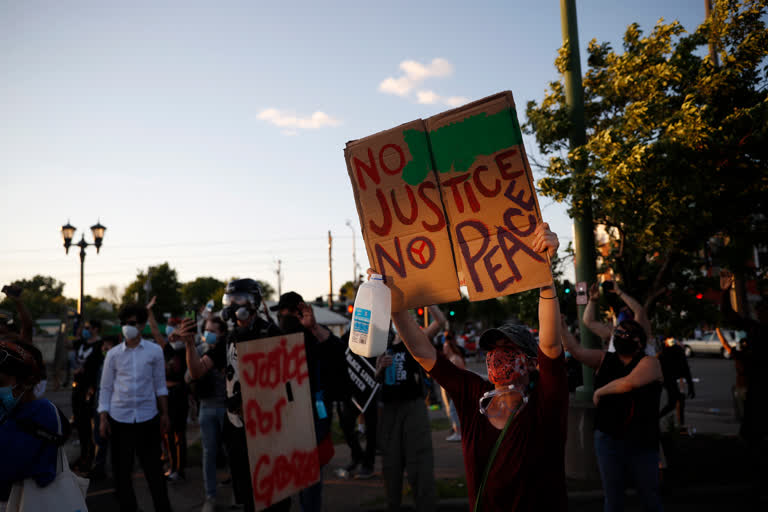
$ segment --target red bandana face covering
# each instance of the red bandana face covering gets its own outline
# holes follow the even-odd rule
[[[533,361],[521,351],[515,348],[509,347],[497,347],[487,353],[486,358],[489,379],[493,384],[500,385],[507,385],[517,383],[524,377],[527,376],[534,367]]]

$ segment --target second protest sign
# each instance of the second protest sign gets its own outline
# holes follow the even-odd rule
[[[303,334],[299,333],[238,343],[238,360],[249,459],[256,510],[261,510],[319,481],[319,463],[310,393],[310,385]]]

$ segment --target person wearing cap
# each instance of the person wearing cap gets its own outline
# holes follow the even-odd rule
[[[460,421],[463,451],[470,506],[483,510],[565,510],[567,506],[564,463],[564,452],[567,427],[568,399],[567,377],[560,336],[559,306],[554,286],[546,286],[539,289],[539,345],[525,326],[508,323],[482,333],[480,344],[487,351],[486,360],[490,382],[470,371],[458,368],[437,351],[407,311],[393,313],[392,318],[402,339],[415,360],[443,386],[456,406]],[[548,252],[552,257],[560,246],[557,237],[545,223],[536,227],[532,248],[538,252]]]
[[[348,400],[351,386],[347,370],[344,343],[328,329],[317,322],[312,306],[307,304],[299,293],[291,291],[281,295],[277,305],[269,308],[277,313],[280,327],[284,333],[304,332],[304,337],[313,409],[313,417],[320,464],[321,468],[329,462],[334,452],[330,431],[333,402]],[[303,512],[318,511],[322,510],[322,480],[299,493],[299,500]]]
[[[595,376],[593,401],[596,406],[594,438],[595,450],[605,493],[604,511],[621,511],[624,507],[626,481],[633,481],[646,511],[662,511],[659,493],[659,410],[663,379],[661,364],[657,358],[646,354],[646,329],[635,320],[625,319],[616,326],[611,336],[616,352],[583,348],[567,329],[563,329],[563,341],[567,350],[580,362],[596,371]]]
[[[214,343],[213,349],[198,357],[189,350],[187,352],[191,357],[187,360],[192,378],[197,378],[205,374],[213,368],[220,370],[225,376],[225,383],[227,412],[222,434],[228,453],[231,471],[234,499],[247,512],[255,510],[253,495],[252,476],[249,464],[238,359],[238,344],[254,340],[276,336],[282,334],[280,330],[269,317],[261,313],[262,299],[261,287],[256,280],[248,278],[234,280],[227,284],[222,300],[222,320],[235,324],[226,335],[226,339]],[[184,319],[179,330],[171,334],[172,339],[184,341],[188,347],[193,346],[198,327],[193,319]],[[289,510],[291,505],[289,497],[264,509],[272,512]]]
[[[37,399],[34,394],[34,387],[41,379],[38,364],[28,345],[17,343],[4,334],[0,334],[0,454],[0,510],[4,510],[13,485],[31,477],[42,488],[55,480],[58,447],[70,436],[69,422],[48,399]]]

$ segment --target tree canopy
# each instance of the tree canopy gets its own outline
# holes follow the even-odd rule
[[[569,213],[577,218],[588,200],[595,222],[614,229],[620,235],[604,262],[620,274],[624,289],[649,304],[659,299],[667,303],[690,299],[692,292],[713,284],[702,279],[701,269],[711,255],[709,241],[717,238],[729,249],[718,253],[723,267],[744,268],[755,245],[767,243],[768,159],[768,32],[765,27],[766,1],[752,0],[741,2],[717,0],[712,17],[690,34],[677,22],[665,23],[662,18],[647,36],[636,23],[629,26],[624,35],[623,52],[616,52],[609,43],[589,42],[587,68],[583,80],[587,144],[569,150],[569,119],[563,81],[551,83],[542,103],[528,102],[526,132],[535,135],[541,153],[552,155],[539,182],[542,194],[571,204]],[[563,73],[568,58],[564,47],[555,63]],[[710,41],[718,54],[719,66],[707,55]],[[586,164],[586,172],[573,173],[578,160]]]
[[[159,314],[169,313],[176,316],[183,311],[183,303],[181,291],[181,285],[178,280],[177,272],[166,262],[160,265],[148,267],[150,288],[149,296],[157,296],[155,310]],[[147,281],[147,272],[139,270],[136,278],[125,290],[122,300],[123,304],[137,302],[144,305],[148,300],[148,294],[145,288]]]
[[[214,309],[221,309],[221,302],[226,283],[215,278],[211,277],[199,277],[194,280],[181,285],[181,293],[184,304],[189,307],[199,308],[205,304],[213,298],[215,304]]]

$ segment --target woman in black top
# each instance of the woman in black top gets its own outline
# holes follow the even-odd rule
[[[663,378],[659,359],[645,355],[646,334],[642,326],[633,320],[624,320],[614,329],[613,338],[616,352],[582,348],[567,329],[562,329],[564,345],[578,361],[596,370],[594,400],[596,408],[594,440],[597,458],[605,493],[604,511],[610,512],[623,510],[626,479],[633,481],[646,511],[662,511],[658,488],[659,435],[658,414]]]

